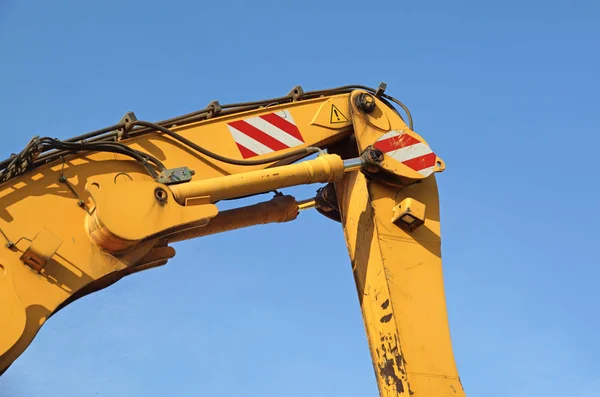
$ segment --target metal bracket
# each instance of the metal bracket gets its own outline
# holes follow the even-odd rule
[[[40,272],[55,254],[63,241],[48,230],[43,228],[35,237],[28,248],[23,253],[20,258],[21,261],[38,272]]]
[[[214,117],[219,116],[222,110],[222,106],[220,105],[219,101],[215,100],[211,102],[210,102],[206,109],[208,109],[207,119],[209,119]]]
[[[385,82],[381,82],[374,95],[377,98],[381,98],[381,97],[384,93],[387,87],[387,85]]]
[[[121,128],[117,130],[117,140],[121,140],[127,138],[129,124],[133,122],[138,120],[134,113],[135,112],[127,112],[121,119],[118,124],[123,124],[127,127]]]
[[[190,181],[195,172],[187,167],[181,167],[177,168],[167,169],[162,171],[156,179],[156,182],[168,185],[182,183]]]
[[[296,86],[289,92],[287,96],[291,96],[294,102],[295,101],[302,99],[304,92],[303,88],[299,85],[297,86]]]
[[[426,218],[425,214],[426,210],[426,205],[412,198],[405,198],[404,200],[393,207],[393,213],[391,222],[402,228],[408,229],[408,231],[412,232],[419,227],[424,224]]]
[[[80,208],[84,209],[87,213],[91,215],[90,210],[88,209],[84,200],[82,200],[68,180],[64,175],[63,173],[64,169],[64,158],[62,158],[63,160],[63,168],[61,171],[61,175],[59,178],[59,182],[65,184],[67,187],[75,197],[77,200],[77,204]]]

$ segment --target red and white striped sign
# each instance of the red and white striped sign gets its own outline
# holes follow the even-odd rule
[[[406,134],[401,131],[390,131],[382,136],[375,142],[374,147],[380,150],[386,154],[397,160],[426,177],[433,173],[437,157],[436,155],[427,144],[410,135]]]
[[[303,145],[305,142],[290,113],[286,109],[275,113],[271,113],[228,123],[226,124],[233,137],[244,159],[253,157],[297,146]]]

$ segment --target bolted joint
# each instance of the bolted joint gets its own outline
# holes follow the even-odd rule
[[[317,194],[315,198],[316,210],[322,215],[328,218],[337,222],[341,222],[341,217],[334,184],[330,183],[317,190]]]
[[[157,187],[154,192],[154,194],[155,198],[160,205],[164,205],[167,201],[167,196],[168,198],[167,192],[163,189],[159,187]]]
[[[361,157],[365,163],[370,164],[376,164],[381,163],[384,159],[384,153],[380,150],[372,146],[370,146],[362,153]]]
[[[384,153],[380,150],[372,146],[368,146],[363,152],[360,157],[362,161],[363,165],[362,170],[368,173],[375,173],[379,172],[381,168],[380,164],[384,159]]]
[[[376,105],[375,100],[370,94],[365,93],[361,93],[356,96],[355,100],[355,104],[359,111],[363,113],[368,114],[372,113],[375,109]]]

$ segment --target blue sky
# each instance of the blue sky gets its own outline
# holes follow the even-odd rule
[[[142,119],[157,120],[199,109],[216,98],[222,103],[261,99],[285,94],[297,83],[310,90],[349,84],[375,85],[387,81],[389,93],[403,100],[412,110],[416,129],[447,163],[447,171],[440,175],[444,269],[450,324],[458,368],[468,396],[600,397],[598,281],[600,277],[597,154],[600,135],[597,118],[600,101],[600,3],[595,1],[446,1],[216,2],[82,1],[25,2],[0,0],[0,115],[2,120],[0,158],[18,150],[35,134],[67,138],[117,121],[131,109]],[[176,244],[178,254],[167,266],[124,279],[110,288],[75,303],[48,321],[32,345],[0,380],[0,395],[14,397],[97,396],[375,396],[377,392],[341,227],[311,211],[293,223],[258,227]],[[299,198],[310,197],[317,186],[292,189]]]

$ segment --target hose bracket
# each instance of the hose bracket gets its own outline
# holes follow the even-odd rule
[[[160,173],[156,179],[156,182],[167,185],[170,185],[187,182],[191,181],[193,176],[195,172],[187,167],[177,167],[179,168],[166,169]]]

